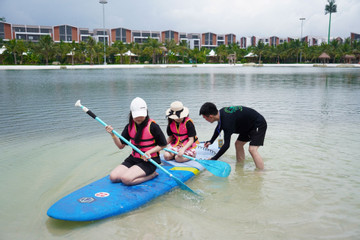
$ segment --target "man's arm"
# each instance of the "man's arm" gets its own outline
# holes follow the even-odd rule
[[[222,156],[228,149],[230,146],[231,138],[231,134],[226,134],[225,132],[224,140],[224,144],[220,149],[216,155],[211,158],[211,160],[216,160]]]

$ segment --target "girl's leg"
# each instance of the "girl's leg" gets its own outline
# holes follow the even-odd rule
[[[113,170],[112,171],[110,174],[110,180],[115,183],[121,182],[121,180],[122,182],[121,177],[130,169],[124,165],[120,165],[118,166]]]
[[[178,162],[182,162],[180,163],[185,162],[186,162],[190,160],[190,159],[187,158],[182,156],[180,158],[177,154],[175,157],[175,161]]]
[[[164,159],[168,161],[174,159],[174,156],[175,154],[165,151],[164,155]]]
[[[195,158],[196,156],[196,150],[194,149],[187,149],[184,154],[185,155]],[[175,161],[178,162],[186,162],[190,160],[190,159],[183,156],[179,157],[181,156],[176,155],[175,157]]]
[[[136,164],[128,169],[121,178],[121,181],[126,185],[135,185],[149,180],[157,176],[158,174],[156,171],[153,173],[147,176],[146,175],[145,171],[138,166]]]

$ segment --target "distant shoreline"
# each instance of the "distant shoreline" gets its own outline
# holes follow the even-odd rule
[[[99,65],[0,65],[0,70],[48,70],[85,69],[121,69],[144,68],[193,68],[191,67],[208,68],[212,67],[219,68],[223,68],[246,67],[313,67],[336,68],[360,68],[360,64],[304,64],[261,64],[249,63],[247,64],[185,64],[121,64]]]

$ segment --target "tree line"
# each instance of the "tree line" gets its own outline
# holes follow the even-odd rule
[[[356,59],[352,61],[360,62],[360,41],[353,41],[348,37],[343,43],[333,39],[329,44],[323,43],[318,46],[308,46],[308,44],[299,40],[293,40],[289,42],[285,42],[276,46],[271,46],[260,41],[258,42],[257,46],[252,46],[245,49],[241,48],[236,44],[227,45],[221,45],[213,49],[217,56],[208,57],[210,50],[204,47],[200,48],[190,49],[186,41],[181,42],[178,44],[173,40],[162,43],[155,39],[149,38],[143,44],[133,43],[124,43],[120,41],[116,41],[110,46],[105,45],[105,51],[107,64],[121,64],[140,63],[163,64],[186,63],[194,64],[201,63],[227,63],[230,55],[235,56],[235,62],[240,63],[252,62],[261,63],[316,63],[320,62],[319,56],[325,52],[330,56],[329,63],[341,63],[345,62],[344,55],[353,55]],[[22,65],[61,64],[104,64],[104,44],[101,42],[97,42],[91,37],[86,41],[77,43],[74,41],[71,43],[60,42],[56,44],[49,35],[40,37],[39,42],[31,42],[13,39],[7,42],[0,40],[0,48],[4,45],[6,49],[0,57],[1,64],[6,65],[18,64]],[[251,58],[244,57],[251,52],[255,56]],[[124,53],[130,51],[136,56],[129,56]]]

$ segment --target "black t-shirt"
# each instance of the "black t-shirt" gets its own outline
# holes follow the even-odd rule
[[[264,117],[254,109],[242,106],[235,106],[223,108],[219,110],[220,119],[212,137],[210,141],[212,144],[218,136],[223,129],[224,133],[224,144],[216,155],[212,159],[216,160],[222,156],[230,146],[231,136],[233,133],[237,133],[241,135],[248,135],[250,131],[257,128],[266,123]]]

